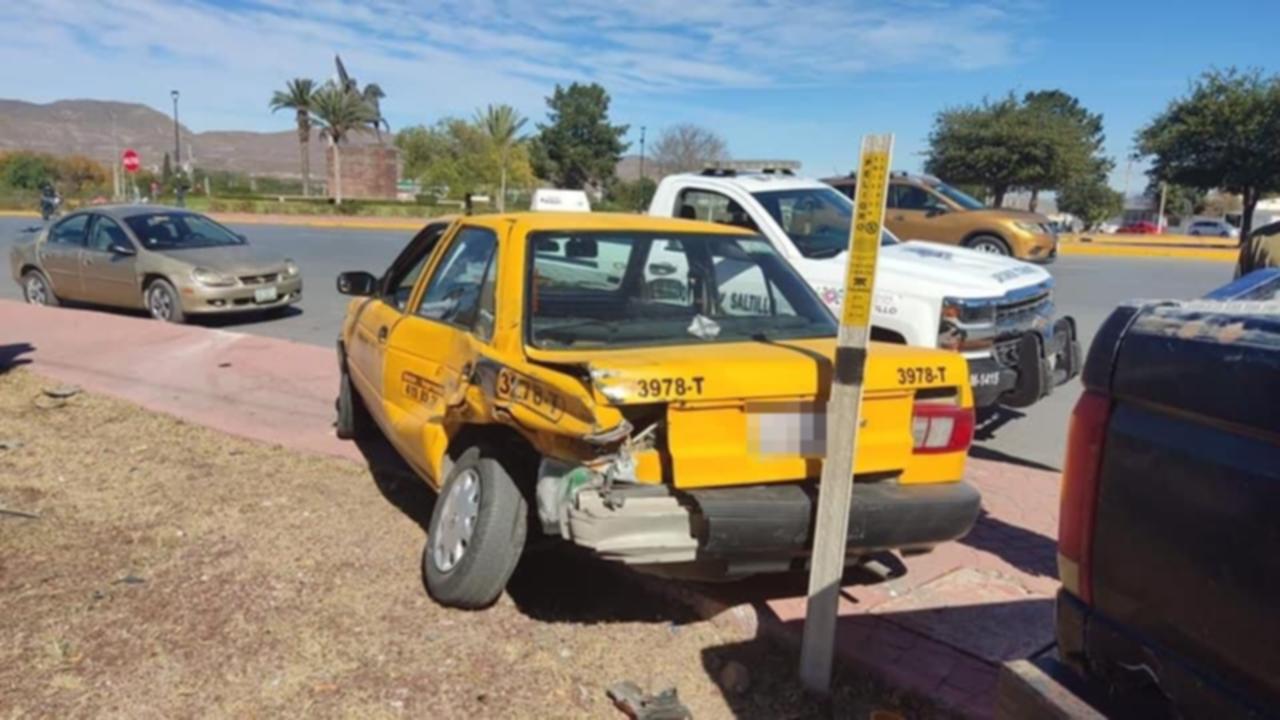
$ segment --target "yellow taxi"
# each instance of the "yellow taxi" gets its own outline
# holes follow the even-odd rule
[[[597,213],[526,213],[444,219],[428,223],[380,278],[361,271],[340,274],[337,289],[352,297],[337,346],[341,372],[337,432],[346,439],[379,429],[437,494],[422,562],[428,590],[437,601],[460,607],[483,607],[500,596],[530,534],[562,538],[610,559],[674,576],[723,578],[804,567],[812,541],[816,484],[826,443],[825,411],[837,325],[821,301],[765,239],[739,228],[683,220]],[[964,358],[951,352],[874,343],[869,351],[848,543],[849,562],[884,549],[923,550],[966,534],[978,513],[979,493],[960,479],[973,430],[973,401]]]

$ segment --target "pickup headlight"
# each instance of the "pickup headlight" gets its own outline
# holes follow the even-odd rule
[[[199,284],[210,287],[230,287],[236,284],[236,278],[222,273],[204,268],[197,267],[192,272],[192,278]]]
[[[950,320],[963,325],[991,325],[995,323],[996,317],[996,307],[994,303],[965,301],[952,298],[944,298],[942,308],[942,317],[943,321]]]
[[[285,262],[285,276],[292,277],[298,275],[299,269],[296,263],[291,259],[287,259]]]
[[[1027,221],[1015,221],[1014,224],[1020,229],[1026,232],[1034,234],[1049,234],[1047,229],[1043,224]]]
[[[989,347],[993,344],[996,318],[996,307],[993,303],[958,300],[954,298],[944,298],[939,328],[938,347],[949,350],[974,350]]]

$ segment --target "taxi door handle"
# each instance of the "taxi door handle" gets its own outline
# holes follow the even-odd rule
[[[379,343],[384,343],[387,341],[388,333],[388,326],[383,326],[378,330],[377,338]]]

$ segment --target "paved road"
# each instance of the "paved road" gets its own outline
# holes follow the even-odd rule
[[[409,232],[342,230],[247,225],[234,227],[256,244],[295,258],[303,270],[305,289],[300,312],[277,320],[236,319],[217,322],[217,327],[327,346],[333,343],[346,300],[333,289],[334,277],[341,270],[367,270],[379,274],[409,238]],[[1222,284],[1230,275],[1230,265],[1177,260],[1065,257],[1050,268],[1057,279],[1058,310],[1077,318],[1085,348],[1099,324],[1118,303],[1130,298],[1194,297]],[[1080,390],[1076,381],[1023,413],[1007,413],[981,428],[974,456],[1028,464],[1051,469],[1060,469],[1069,412]],[[7,246],[32,220],[0,218],[0,249],[4,249],[7,274]],[[6,279],[0,282],[0,297],[20,299],[18,288]]]

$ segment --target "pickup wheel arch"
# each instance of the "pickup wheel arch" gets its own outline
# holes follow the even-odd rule
[[[908,344],[905,336],[893,330],[878,326],[871,327],[871,340],[888,343],[905,345]]]

